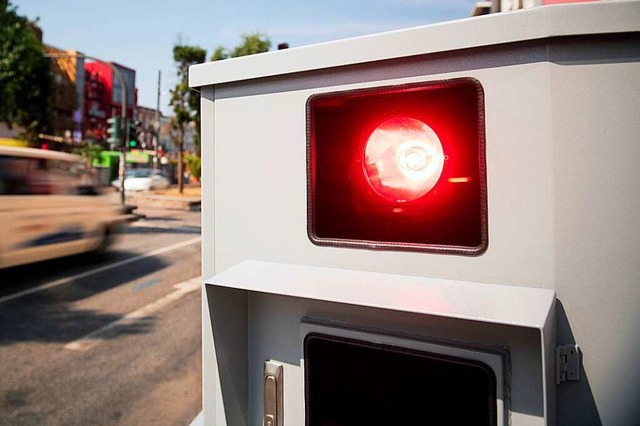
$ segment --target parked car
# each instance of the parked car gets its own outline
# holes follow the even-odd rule
[[[125,191],[147,191],[155,189],[164,189],[170,187],[170,181],[161,171],[145,168],[131,169],[125,173],[125,178],[124,185]],[[112,181],[112,185],[117,188],[121,187],[119,179],[117,179]]]
[[[81,157],[65,153],[37,149],[0,146],[0,225],[0,268],[18,265],[86,252],[102,253],[111,242],[117,229],[126,219],[122,207],[115,202],[112,196],[99,195],[95,189],[91,171]]]

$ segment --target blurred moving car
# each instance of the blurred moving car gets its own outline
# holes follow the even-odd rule
[[[100,253],[107,249],[117,229],[126,219],[121,206],[112,201],[112,197],[101,196],[96,192],[91,171],[81,157],[64,153],[37,149],[0,146],[0,268],[12,266],[86,252]]]
[[[147,191],[155,189],[167,189],[170,185],[170,181],[161,171],[145,168],[131,169],[125,173],[125,178],[124,185],[125,191]],[[120,181],[117,179],[112,181],[112,185],[118,189],[120,186]]]

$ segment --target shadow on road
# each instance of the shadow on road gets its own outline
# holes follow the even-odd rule
[[[114,268],[77,279],[73,279],[58,286],[28,294],[21,297],[0,303],[0,345],[29,341],[54,342],[69,342],[84,336],[112,322],[120,319],[123,315],[104,313],[88,310],[78,309],[73,306],[74,302],[99,294],[165,268],[168,264],[159,257],[149,257],[126,265],[121,268]],[[21,274],[27,275],[49,273],[45,267],[64,269],[64,263],[74,259],[65,259],[62,265],[50,262],[7,270],[0,272],[0,282],[11,280],[19,280],[12,293],[28,290],[32,287],[19,285]],[[123,334],[134,334],[151,332],[153,328],[153,318],[147,318],[115,328],[114,332],[106,333],[101,338],[113,338]],[[112,257],[122,257],[123,253],[116,253]],[[135,256],[127,252],[125,258]]]
[[[17,307],[4,309],[0,314],[0,346],[21,342],[52,342],[67,343],[80,338],[108,324],[121,319],[123,315],[106,314],[88,310],[61,310],[59,306],[41,306],[37,311],[30,313],[27,320],[22,309],[17,309]],[[153,331],[155,319],[151,316],[133,322],[120,325],[98,336],[102,339],[112,339],[123,335],[147,333]]]

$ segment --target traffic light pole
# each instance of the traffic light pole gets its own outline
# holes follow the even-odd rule
[[[126,106],[127,88],[125,79],[120,70],[112,64],[99,61],[110,66],[120,81],[122,88],[122,94],[121,99],[122,103],[121,108],[121,135],[122,141],[119,152],[119,183],[120,201],[123,206],[125,203],[125,187],[124,189],[126,158],[125,160],[126,145],[128,129],[126,122],[127,117],[126,114]],[[97,60],[94,58],[85,57],[90,59]]]
[[[154,146],[154,151],[153,168],[154,170],[158,168],[158,151],[160,132],[160,105],[161,83],[161,69],[158,72],[157,98],[157,105],[155,113],[155,120],[154,131],[155,129],[153,148]]]
[[[126,123],[127,113],[126,115],[127,97],[127,86],[122,72],[113,64],[94,57],[82,54],[50,53],[45,53],[44,56],[50,58],[74,57],[92,60],[103,64],[111,68],[118,79],[122,87],[121,106],[121,144],[119,156],[119,188],[121,204],[125,205],[125,193],[124,189],[125,171],[126,136],[128,132],[128,127]]]

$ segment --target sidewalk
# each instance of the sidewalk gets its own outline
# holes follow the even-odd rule
[[[188,184],[184,186],[184,192],[180,194],[177,187],[171,187],[167,189],[148,192],[130,192],[126,193],[126,204],[141,207],[151,207],[194,211],[199,211],[201,207],[201,188],[199,184]]]

